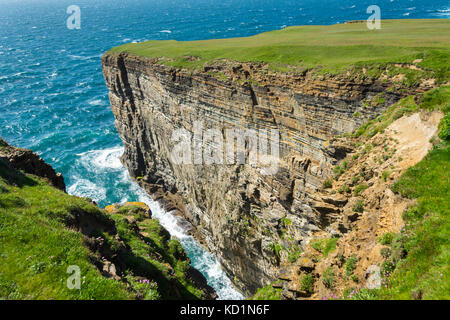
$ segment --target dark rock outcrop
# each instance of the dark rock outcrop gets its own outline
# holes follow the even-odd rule
[[[67,191],[62,174],[58,173],[48,164],[35,153],[30,150],[13,147],[0,138],[0,159],[4,160],[8,165],[17,170],[21,170],[26,173],[35,175],[46,179],[55,187],[63,191]]]

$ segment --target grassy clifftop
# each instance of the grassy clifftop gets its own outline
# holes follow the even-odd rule
[[[360,65],[369,67],[373,64],[398,63],[411,63],[417,59],[424,59],[418,66],[438,72],[437,79],[448,77],[448,67],[445,63],[449,60],[450,38],[450,21],[443,19],[439,20],[382,20],[382,30],[369,30],[365,23],[353,23],[328,26],[299,26],[263,33],[252,37],[198,41],[152,41],[136,44],[126,44],[112,49],[110,53],[128,52],[135,55],[153,58],[162,58],[161,63],[172,66],[193,69],[200,68],[206,63],[222,59],[244,62],[266,62],[274,69],[297,71],[314,68],[318,68],[323,72],[339,73],[351,66]]]
[[[185,252],[177,240],[171,240],[167,231],[159,225],[158,221],[151,218],[151,213],[145,206],[133,204],[109,207],[108,213],[94,205],[89,200],[71,196],[53,186],[45,179],[13,169],[8,162],[0,157],[0,299],[192,299],[211,298],[213,294],[203,286],[194,283],[199,276],[191,268]],[[67,281],[74,271],[67,270],[69,266],[78,266],[80,271],[80,289],[68,289]],[[0,148],[4,150],[12,148],[0,139]]]

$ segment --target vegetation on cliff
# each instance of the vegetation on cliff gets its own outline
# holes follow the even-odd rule
[[[441,141],[437,137],[433,138],[434,147],[426,157],[421,162],[407,170],[391,187],[393,191],[406,198],[415,199],[417,204],[407,209],[403,215],[405,225],[399,234],[386,234],[380,239],[381,243],[387,246],[382,253],[385,259],[382,266],[386,280],[385,284],[380,290],[365,291],[356,297],[360,298],[385,299],[449,299],[450,285],[450,245],[449,241],[450,227],[449,215],[450,211],[450,138],[448,134],[450,127],[448,121],[450,114],[450,86],[443,86],[416,98],[421,103],[415,104],[413,97],[400,103],[382,116],[385,121],[393,120],[411,112],[421,110],[432,111],[439,110],[445,114],[440,122],[438,135]],[[365,132],[371,132],[368,125]]]
[[[449,299],[450,285],[450,244],[448,236],[450,232],[449,214],[450,210],[450,159],[449,146],[450,86],[447,85],[403,99],[376,118],[341,140],[355,148],[334,170],[334,178],[326,181],[323,192],[333,201],[345,204],[341,214],[347,217],[338,227],[344,229],[344,234],[338,238],[329,238],[329,234],[321,232],[314,236],[297,261],[280,276],[281,281],[259,290],[254,299],[280,299],[282,289],[299,292],[300,297],[323,299]],[[432,148],[424,159],[424,152]]]
[[[403,216],[405,227],[402,233],[395,235],[388,244],[392,253],[387,256],[384,266],[391,266],[394,271],[387,285],[378,292],[374,292],[374,298],[393,299],[450,299],[450,247],[449,243],[450,225],[449,215],[450,211],[450,144],[448,140],[437,145],[423,161],[408,170],[393,186],[393,190],[408,198],[417,199],[417,205],[407,210]],[[395,256],[400,247],[405,250],[403,259]]]
[[[168,232],[159,225],[158,221],[151,219],[151,213],[145,206],[134,204],[110,207],[110,212],[100,209],[87,199],[71,196],[51,185],[47,179],[21,172],[12,168],[10,163],[0,157],[0,299],[196,299],[210,297],[191,280],[192,271],[186,254],[178,241],[170,238]],[[68,266],[77,266],[80,270],[81,289],[69,289],[66,282],[73,272],[68,272]],[[5,142],[0,139],[0,148],[11,148]]]
[[[364,76],[377,78],[387,69],[389,76],[405,75],[404,81],[410,85],[416,84],[425,78],[435,78],[439,84],[449,77],[449,69],[447,63],[449,59],[450,23],[444,19],[435,20],[383,20],[381,30],[369,30],[364,22],[326,26],[297,26],[259,34],[251,37],[197,41],[151,41],[135,44],[127,44],[111,49],[110,53],[125,52],[144,57],[159,58],[160,63],[171,66],[190,69],[201,69],[207,64],[223,59],[233,61],[267,63],[274,70],[301,73],[309,69],[313,69],[322,74],[344,74],[347,78],[352,75],[357,77]],[[411,68],[407,65],[419,60],[418,68]],[[364,75],[359,71],[364,70]]]

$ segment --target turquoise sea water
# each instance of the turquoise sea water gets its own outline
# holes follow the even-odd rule
[[[374,3],[381,7],[382,18],[450,18],[450,4],[448,0],[381,0],[333,0],[329,1],[309,0],[288,1],[284,0],[190,0],[147,0],[69,0],[0,0],[0,135],[12,144],[34,150],[64,175],[69,193],[92,198],[101,206],[117,202],[140,200],[150,204],[156,216],[171,233],[180,238],[190,257],[193,265],[203,273],[222,299],[239,299],[243,296],[235,290],[215,259],[185,234],[175,217],[162,211],[129,177],[119,160],[123,148],[114,126],[114,119],[109,107],[107,92],[101,72],[101,55],[110,48],[127,42],[160,39],[188,40],[247,36],[291,25],[341,23],[348,20],[367,19],[366,8]],[[71,5],[78,5],[81,10],[81,30],[69,30],[66,25],[67,9]]]

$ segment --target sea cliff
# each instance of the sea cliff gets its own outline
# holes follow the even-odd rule
[[[151,42],[149,44],[125,46],[106,53],[102,59],[104,77],[110,92],[111,107],[116,119],[116,125],[125,147],[123,162],[131,174],[150,194],[166,203],[167,209],[176,210],[194,225],[198,239],[217,257],[228,274],[243,291],[250,294],[278,279],[281,269],[306,247],[313,235],[322,232],[339,237],[349,232],[354,221],[343,210],[349,200],[338,193],[322,193],[324,182],[334,175],[333,167],[358,149],[355,145],[337,137],[352,133],[366,122],[376,118],[389,107],[406,97],[426,92],[442,82],[442,69],[422,68],[423,54],[417,52],[408,58],[394,58],[389,62],[378,63],[372,62],[348,64],[346,69],[341,66],[334,72],[324,72],[327,66],[276,64],[268,58],[249,57],[232,60],[222,53],[214,59],[196,55],[183,47],[195,48],[194,43],[180,43],[178,52],[176,43],[169,42],[166,54],[159,43]],[[257,166],[235,164],[231,165],[178,164],[171,155],[176,143],[172,138],[173,132],[182,129],[194,134],[197,120],[201,122],[204,129],[214,128],[224,133],[227,129],[240,128],[248,130],[276,130],[279,143],[279,167],[274,174],[266,174]],[[205,144],[212,150],[223,147],[209,141]],[[203,44],[198,41],[196,50],[200,52]],[[255,38],[263,41],[260,35]]]

